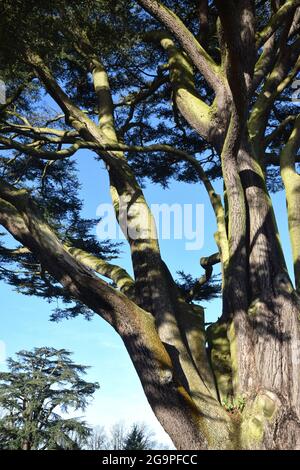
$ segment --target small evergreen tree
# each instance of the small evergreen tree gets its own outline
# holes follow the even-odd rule
[[[157,443],[154,439],[154,433],[144,423],[134,423],[128,428],[121,420],[113,425],[107,434],[103,427],[98,426],[93,429],[86,443],[83,443],[82,448],[90,450],[139,450],[162,449],[167,447],[165,445]]]
[[[149,450],[153,448],[154,444],[151,439],[151,434],[147,431],[146,427],[135,422],[132,426],[125,439],[123,447],[123,450]]]
[[[17,361],[11,358],[7,360],[9,371],[0,373],[0,406],[5,412],[0,421],[0,448],[11,449],[36,450],[43,449],[75,449],[79,448],[77,443],[88,437],[91,429],[81,419],[64,417],[60,414],[73,410],[84,410],[88,401],[98,387],[98,383],[85,382],[81,377],[88,367],[76,364],[70,359],[71,352],[62,349],[58,350],[48,347],[36,348],[32,351],[21,351],[17,353]]]

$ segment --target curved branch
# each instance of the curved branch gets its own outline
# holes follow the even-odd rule
[[[2,146],[0,149],[7,150],[12,149],[17,150],[21,152],[36,158],[44,159],[49,160],[60,160],[71,156],[75,154],[80,148],[84,148],[83,142],[77,142],[72,145],[66,149],[59,150],[55,151],[48,151],[32,147],[31,145],[23,144],[13,139],[0,136],[0,143]]]
[[[280,157],[280,166],[282,179],[285,187],[287,206],[289,227],[289,231],[292,249],[294,269],[295,279],[297,291],[300,292],[300,175],[296,173],[295,164],[295,156],[300,146],[300,113],[295,122],[295,124],[287,143],[282,150]]]
[[[125,133],[134,123],[131,122],[132,118],[133,118],[135,109],[137,105],[151,96],[163,85],[168,81],[168,76],[159,74],[151,83],[147,84],[147,88],[143,89],[136,93],[131,93],[120,102],[115,105],[115,108],[123,106],[129,106],[129,112],[126,121],[118,131],[119,136],[123,137]]]
[[[208,282],[211,278],[213,271],[213,266],[221,261],[219,252],[218,252],[206,257],[202,257],[200,260],[200,264],[205,271],[205,274],[201,276],[197,282],[190,291],[187,298],[187,301],[190,301],[194,299],[203,285]]]
[[[280,123],[276,129],[265,137],[265,146],[267,146],[277,137],[283,133],[287,125],[295,121],[297,117],[296,115],[289,115],[281,122]]]
[[[7,121],[3,121],[3,125],[0,129],[0,133],[6,133],[13,132],[20,133],[25,132],[32,133],[35,137],[39,137],[48,138],[48,136],[54,136],[61,139],[58,141],[61,143],[73,143],[75,138],[80,136],[76,131],[56,129],[57,128],[40,127],[36,127],[29,124],[31,123],[25,124],[17,124]]]
[[[167,144],[155,144],[147,146],[134,146],[119,144],[114,142],[101,145],[93,142],[78,142],[69,148],[55,152],[49,152],[33,149],[30,147],[18,143],[14,147],[11,142],[8,148],[14,148],[37,158],[52,160],[59,160],[71,156],[80,148],[90,149],[100,153],[110,151],[137,152],[151,153],[156,152],[165,152],[171,154],[176,160],[189,162],[195,169],[200,179],[203,183],[210,199],[216,217],[218,228],[218,232],[216,240],[222,254],[222,262],[226,261],[228,257],[228,247],[225,223],[224,209],[219,195],[215,191],[211,183],[201,165],[196,158],[181,150],[175,148]],[[0,137],[0,141],[5,142],[11,140]],[[13,141],[14,145],[17,142]]]
[[[278,28],[283,25],[286,18],[289,14],[296,10],[297,7],[300,6],[300,0],[287,0],[271,18],[269,22],[259,34],[258,32],[256,43],[257,48],[261,47],[263,43],[267,41]]]
[[[176,105],[182,115],[190,125],[193,128],[206,140],[211,141],[211,132],[214,127],[213,115],[211,107],[206,104],[200,97],[195,86],[192,66],[185,54],[181,52],[175,45],[173,40],[163,34],[160,40],[160,44],[167,52],[169,59],[170,81],[173,89]]]
[[[271,70],[274,65],[274,62],[276,58],[276,46],[275,35],[272,35],[265,43],[262,51],[257,61],[255,66],[254,73],[251,90],[253,92],[255,92],[263,80]]]
[[[275,101],[280,95],[291,83],[297,73],[300,69],[300,58],[298,56],[300,49],[300,39],[297,42],[280,53],[274,68],[266,80],[264,85],[252,109],[248,124],[249,133],[256,155],[260,157],[262,162],[265,149],[262,144],[264,141],[264,136],[269,114]],[[295,64],[292,63],[295,57]]]
[[[120,290],[122,292],[128,297],[132,299],[134,298],[134,281],[132,277],[127,273],[127,271],[119,266],[112,264],[89,253],[81,249],[77,248],[65,243],[64,246],[67,251],[76,259],[99,274],[112,280]]]
[[[224,86],[222,75],[219,67],[200,44],[195,37],[174,12],[156,0],[136,0],[140,5],[166,27],[169,32],[173,34],[199,71],[204,77],[208,83],[216,93],[219,91],[220,86]]]

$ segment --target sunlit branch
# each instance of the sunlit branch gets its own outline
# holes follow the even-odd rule
[[[258,33],[257,38],[256,45],[258,49],[262,44],[267,41],[278,28],[283,25],[285,20],[287,16],[297,8],[300,4],[300,0],[287,0],[271,18],[268,24],[264,27],[262,31]]]
[[[200,44],[195,37],[174,12],[161,3],[155,0],[138,0],[138,3],[153,16],[158,19],[161,23],[177,39],[183,49],[189,56],[192,61],[199,71],[204,77],[210,86],[217,92],[219,87],[223,85],[223,80],[221,74],[220,69],[210,56]]]
[[[97,257],[81,249],[77,248],[65,243],[64,246],[67,251],[77,260],[81,262],[86,266],[99,274],[112,280],[120,290],[129,297],[134,298],[134,281],[130,275],[126,271],[126,270],[117,265],[112,264],[105,260]]]
[[[6,138],[0,135],[0,150],[17,150],[27,155],[37,158],[49,160],[60,160],[73,155],[81,148],[83,148],[81,142],[76,143],[66,149],[54,151],[45,150],[36,148],[28,144],[24,144],[14,139]],[[34,142],[35,145],[37,142]]]

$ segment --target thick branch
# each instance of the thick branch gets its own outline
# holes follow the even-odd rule
[[[287,16],[291,13],[296,10],[296,9],[300,4],[300,0],[287,0],[271,18],[269,22],[260,33],[258,33],[256,44],[258,49],[262,44],[267,41],[278,28],[283,25]]]
[[[250,394],[256,380],[255,361],[252,351],[252,341],[247,313],[248,305],[247,295],[248,283],[247,273],[246,220],[246,206],[244,192],[239,172],[238,159],[238,154],[241,144],[246,122],[248,102],[247,95],[247,77],[250,78],[251,69],[254,65],[250,56],[250,62],[246,63],[247,59],[242,56],[242,45],[245,41],[249,43],[244,52],[253,47],[252,37],[253,33],[252,28],[249,39],[241,37],[241,31],[237,20],[249,6],[249,2],[226,2],[216,0],[228,52],[227,69],[227,75],[233,99],[231,110],[231,117],[229,126],[222,150],[221,156],[222,168],[228,206],[228,234],[229,256],[228,262],[224,268],[223,303],[223,320],[231,324],[231,330],[240,334],[230,336],[230,348],[231,354],[235,359],[235,364],[233,370],[234,393]],[[232,10],[228,8],[228,4],[237,8],[236,17],[232,16]],[[251,364],[251,372],[244,367]],[[249,353],[246,362],[245,353],[246,349]],[[231,295],[234,290],[235,296]]]
[[[190,301],[194,299],[203,285],[207,283],[211,278],[213,271],[213,266],[221,261],[219,252],[212,254],[208,257],[202,257],[200,260],[200,264],[205,271],[205,274],[201,276],[197,282],[193,287],[189,293],[188,296],[187,301]]]
[[[209,141],[213,140],[211,135],[210,135],[214,125],[212,109],[199,96],[194,83],[193,68],[186,55],[180,51],[175,45],[172,39],[164,35],[160,41],[161,44],[168,54],[169,60],[170,79],[173,90],[175,100],[177,107],[182,115],[193,128],[205,139]]]
[[[280,156],[280,166],[282,179],[285,187],[287,204],[289,228],[290,237],[292,249],[296,287],[300,293],[300,175],[296,173],[295,164],[295,155],[296,155],[300,145],[300,113],[295,122],[293,130],[287,143],[283,149]]]
[[[122,292],[130,298],[134,298],[134,281],[131,276],[127,273],[125,269],[121,268],[120,266],[114,265],[87,252],[78,248],[71,246],[67,244],[64,244],[65,249],[77,260],[83,264],[99,274],[104,276],[112,280],[120,290]]]
[[[255,66],[254,75],[252,83],[252,87],[251,91],[254,92],[258,88],[261,83],[271,70],[274,65],[274,62],[276,58],[276,44],[275,35],[272,35],[266,42],[263,47],[263,49]]]
[[[70,99],[59,85],[53,76],[50,70],[39,55],[27,49],[26,53],[27,59],[36,72],[48,92],[61,108],[64,111],[66,120],[85,138],[86,138],[88,134],[89,140],[95,140],[105,143],[105,137],[93,121],[87,117],[85,113],[76,106]]]
[[[117,141],[117,138],[115,130],[114,115],[114,108],[110,88],[108,76],[104,67],[99,60],[93,59],[92,66],[92,72],[95,91],[98,99],[98,105],[99,125],[100,129],[103,133],[109,140],[113,140]]]
[[[283,121],[279,123],[278,127],[272,132],[265,137],[265,147],[269,145],[273,140],[284,133],[285,130],[287,125],[294,122],[296,118],[296,116],[294,115],[288,115]]]
[[[284,147],[281,153],[280,158],[281,172],[283,177],[285,176],[285,172],[292,172],[296,173],[295,166],[295,155],[297,154],[300,144],[300,113],[296,119],[293,130],[287,143]]]
[[[219,88],[224,86],[223,80],[221,74],[220,69],[217,65],[205,50],[199,43],[195,37],[187,28],[175,13],[161,3],[155,0],[137,0],[139,4],[153,16],[158,19],[159,22],[166,27],[169,32],[173,34],[196,67],[216,93],[219,91]]]
[[[264,136],[270,112],[276,99],[291,83],[300,68],[300,60],[298,56],[300,45],[299,41],[294,44],[284,49],[279,56],[274,68],[268,77],[254,105],[249,119],[248,126],[250,137],[256,154],[262,162],[265,149],[262,144],[264,141]],[[296,57],[295,63],[293,64],[294,57]]]
[[[92,73],[94,87],[98,103],[98,109],[99,127],[103,136],[109,140],[117,142],[117,137],[115,129],[114,110],[114,106],[110,88],[108,75],[103,64],[94,49],[90,41],[87,33],[77,21],[73,17],[72,25],[67,28],[72,39],[76,50],[85,59],[88,70]],[[62,8],[61,12],[67,21],[67,16]]]
[[[255,56],[256,52],[254,38],[255,33],[254,28],[254,17],[252,3],[250,0],[240,0],[236,2],[231,1],[227,1],[226,4],[221,0],[216,0],[224,37],[227,54],[226,72],[234,103],[241,120],[245,119],[248,102],[247,98],[248,92],[251,88],[255,62]],[[235,15],[231,15],[233,10],[236,10]]]
[[[73,155],[81,148],[85,147],[81,142],[77,142],[73,145],[65,149],[54,151],[48,151],[41,149],[36,148],[30,145],[25,144],[21,143],[15,139],[7,138],[0,136],[0,144],[2,144],[2,148],[0,145],[0,149],[6,150],[11,149],[17,150],[27,155],[37,158],[55,161],[56,160],[60,160],[69,157]]]

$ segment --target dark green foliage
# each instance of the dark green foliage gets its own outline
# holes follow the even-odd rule
[[[123,450],[150,450],[154,444],[151,441],[150,437],[145,428],[137,423],[133,424],[124,441]]]
[[[213,151],[185,122],[180,116],[172,99],[171,87],[167,80],[155,92],[131,108],[128,98],[142,91],[147,91],[153,79],[158,76],[167,77],[168,71],[163,69],[166,57],[154,44],[147,42],[145,48],[144,32],[153,30],[154,21],[132,1],[117,1],[113,2],[99,1],[79,2],[68,4],[57,0],[53,2],[14,2],[13,9],[10,1],[3,2],[3,27],[6,33],[2,43],[7,45],[7,55],[1,60],[8,65],[12,62],[19,70],[25,67],[18,56],[14,57],[9,45],[10,41],[14,42],[14,51],[16,42],[20,42],[20,49],[24,48],[27,42],[36,43],[36,49],[43,57],[54,73],[64,85],[70,97],[82,108],[90,111],[90,115],[94,115],[96,100],[91,81],[88,76],[85,60],[74,47],[77,42],[72,28],[77,27],[86,33],[93,46],[95,54],[100,57],[108,71],[116,110],[116,126],[125,143],[141,145],[161,141],[190,152],[198,154],[208,171],[212,171],[212,175],[219,176],[219,171],[215,171],[215,166],[219,166],[219,160]],[[148,177],[154,182],[165,186],[172,177],[186,181],[198,181],[188,165],[175,163],[171,155],[157,154],[146,156],[138,154],[129,154],[129,160],[134,168],[138,177]],[[195,16],[196,10],[194,2],[189,2],[189,9],[186,2],[168,2],[187,22],[196,23]],[[211,91],[206,89],[202,78],[196,76],[199,88],[207,97],[208,103],[211,98]],[[0,53],[5,54],[6,48],[2,46]],[[133,111],[132,119],[127,120]]]
[[[75,411],[84,410],[88,402],[98,387],[98,383],[85,382],[82,377],[88,367],[74,363],[71,359],[71,353],[63,349],[59,350],[47,347],[36,348],[32,351],[21,351],[17,353],[17,359],[7,359],[9,371],[0,373],[0,406],[4,411],[4,415],[0,420],[0,448],[32,450],[45,449],[78,449],[78,440],[83,441],[90,435],[90,429],[81,419],[64,417],[63,414],[71,410]]]
[[[70,243],[75,247],[82,249],[94,255],[107,259],[112,259],[118,252],[118,245],[103,241],[99,243],[94,234],[97,219],[84,219],[81,214],[82,208],[82,202],[79,198],[80,185],[78,179],[75,162],[68,160],[55,161],[50,165],[38,159],[31,159],[22,155],[16,155],[13,161],[4,158],[0,159],[0,169],[8,182],[12,183],[16,181],[24,187],[30,190],[42,212],[63,242]],[[49,301],[62,302],[59,310],[62,316],[74,316],[81,313],[89,317],[92,312],[79,304],[74,304],[69,296],[49,274],[31,253],[12,254],[3,247],[10,240],[3,234],[3,244],[0,239],[0,277],[22,294],[42,297]],[[66,304],[66,310],[62,306]]]
[[[92,118],[96,119],[97,98],[94,92],[86,58],[79,46],[78,36],[86,35],[91,44],[93,54],[101,59],[109,75],[115,111],[116,130],[121,141],[129,145],[146,145],[154,143],[166,143],[192,154],[200,161],[210,181],[221,177],[220,158],[212,147],[201,139],[182,118],[175,105],[166,67],[167,56],[155,43],[148,40],[146,36],[158,23],[142,10],[134,0],[92,0],[75,2],[35,0],[2,0],[0,7],[0,78],[6,82],[8,96],[12,96],[23,83],[27,84],[13,106],[7,109],[0,106],[0,132],[7,138],[14,134],[5,130],[7,121],[19,127],[23,122],[20,115],[24,115],[33,126],[45,126],[58,112],[52,108],[53,104],[24,60],[23,53],[28,46],[39,53],[72,100]],[[79,193],[80,187],[75,163],[69,159],[48,163],[44,160],[8,150],[0,145],[0,173],[7,181],[31,190],[40,208],[61,239],[100,257],[109,258],[117,254],[117,246],[107,243],[99,243],[93,235],[96,220],[84,220],[81,214],[83,206]],[[81,313],[89,317],[92,313],[80,304],[74,302],[43,268],[31,254],[12,254],[3,248],[9,241],[5,235],[0,244],[0,277],[25,295],[36,295],[59,304],[51,318],[71,317]],[[179,162],[173,155],[160,152],[144,154],[136,152],[126,155],[138,179],[166,187],[172,179],[193,183],[199,182],[199,178],[189,163]],[[198,4],[192,0],[168,1],[163,2],[176,12],[195,35],[199,35]],[[266,134],[272,133],[287,115],[296,115],[297,107],[291,104],[290,98],[294,90],[290,86],[283,92],[281,100],[276,102],[267,126]],[[206,46],[212,57],[219,63],[220,52],[217,46],[216,13],[213,2],[209,2],[209,16]],[[273,192],[282,189],[278,166],[266,164],[267,187]],[[205,102],[212,104],[213,93],[199,73],[195,70],[195,87]],[[277,157],[291,129],[292,123],[268,146],[268,152]],[[258,27],[265,23],[270,2],[256,1]],[[216,285],[207,284],[200,292],[198,300],[213,298],[219,292]],[[72,129],[63,118],[51,122],[51,127],[66,131]],[[59,145],[49,139],[42,147],[46,150],[59,150]],[[16,139],[22,143],[31,143],[31,138],[21,132]],[[161,85],[152,93],[148,93],[152,82],[161,79]],[[182,287],[188,289],[194,280],[187,276]]]
[[[194,278],[189,274],[184,273],[182,270],[177,273],[179,275],[179,279],[177,280],[177,284],[181,289],[187,298],[192,289],[197,285],[196,294],[193,300],[196,301],[208,301],[217,298],[221,295],[221,287],[220,276],[214,275],[206,282],[198,287],[198,279]]]
[[[2,32],[0,58],[7,66],[2,72],[11,86],[15,87],[16,79],[11,72],[16,69],[22,77],[26,74],[26,66],[21,60],[19,52],[28,43],[33,44],[59,79],[72,99],[93,115],[96,107],[96,99],[83,55],[78,52],[75,32],[76,28],[83,34],[87,34],[96,55],[101,58],[108,71],[116,110],[116,125],[120,135],[126,143],[139,145],[162,141],[197,155],[212,179],[220,176],[220,163],[219,158],[208,144],[202,141],[180,116],[173,102],[171,87],[167,80],[158,88],[156,92],[141,100],[132,109],[128,99],[141,91],[148,90],[153,79],[159,76],[163,77],[168,74],[164,67],[166,57],[156,44],[145,40],[145,32],[152,31],[156,22],[133,1],[94,1],[64,2],[57,0],[51,2],[41,1],[14,1],[6,0],[2,2],[2,11],[0,28]],[[179,180],[195,181],[195,175],[187,165],[175,163],[172,155],[158,154],[144,156],[137,153],[129,156],[138,176],[143,177],[147,176],[154,182],[164,185],[173,177]],[[197,2],[171,0],[163,2],[176,12],[197,36],[199,27]],[[293,90],[289,87],[283,95],[283,101],[275,106],[273,119],[268,124],[267,133],[272,131],[284,117],[296,111],[284,99],[292,94]],[[208,40],[208,50],[215,60],[219,63],[219,52],[216,39],[216,13],[212,2],[210,6]],[[196,83],[198,91],[207,102],[211,103],[213,95],[202,78],[196,73]],[[268,2],[256,2],[258,23],[264,23],[268,12]],[[280,139],[275,141],[272,150],[277,153],[280,149]],[[133,112],[129,123],[127,117]],[[10,47],[12,40],[15,47]],[[274,190],[279,189],[275,183]]]

